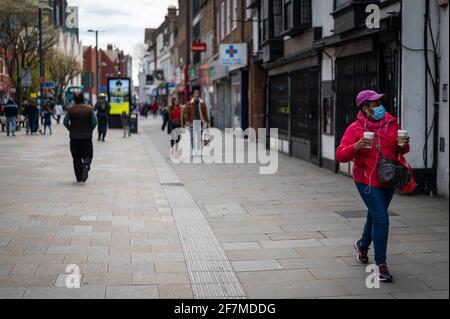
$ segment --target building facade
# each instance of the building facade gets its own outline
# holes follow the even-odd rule
[[[97,76],[96,53],[95,47],[89,46],[83,48],[83,85],[85,94],[85,98],[94,103],[97,101],[98,93],[107,93],[107,79],[113,77],[125,77],[132,78],[132,60],[131,56],[127,55],[121,50],[117,48],[114,48],[112,44],[108,44],[106,50],[100,49],[98,53],[99,59],[99,65],[98,69],[99,79],[99,92],[97,92]]]
[[[265,106],[266,126],[279,129],[278,144],[272,139],[272,145],[277,145],[280,151],[340,173],[352,175],[353,164],[338,164],[335,160],[335,151],[346,129],[356,118],[355,96],[363,89],[373,89],[387,94],[386,106],[389,112],[397,118],[403,127],[411,132],[413,150],[407,157],[415,169],[415,176],[419,183],[418,193],[448,195],[448,96],[448,43],[443,36],[448,34],[448,1],[403,1],[399,0],[371,1],[329,0],[316,1],[304,0],[261,0],[248,2],[257,13],[257,32],[254,28],[253,42],[259,46],[254,52],[253,62],[261,65],[265,71]],[[372,12],[380,17],[376,20],[370,20]],[[368,5],[375,5],[377,10],[371,11]],[[426,23],[430,25],[427,32],[423,31]]]
[[[448,140],[448,0],[414,0],[322,0],[318,1],[306,0],[180,0],[177,29],[180,31],[175,38],[178,54],[175,66],[181,75],[177,83],[182,101],[186,102],[192,89],[199,88],[210,109],[216,127],[220,129],[231,128],[278,128],[278,138],[267,136],[271,146],[289,155],[342,174],[352,175],[353,163],[339,164],[335,161],[335,152],[346,129],[357,117],[356,96],[360,90],[371,89],[387,94],[386,108],[412,136],[412,151],[407,157],[414,168],[414,174],[419,184],[417,193],[449,196]],[[242,60],[238,66],[227,63],[237,56]],[[194,48],[203,47],[205,52],[192,52]]]

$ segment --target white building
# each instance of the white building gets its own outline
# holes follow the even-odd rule
[[[56,45],[56,50],[70,57],[74,57],[79,64],[81,69],[83,65],[83,47],[82,42],[77,39],[76,35],[60,29],[58,31],[58,41]],[[69,85],[81,85],[81,73],[71,81]]]
[[[401,114],[405,129],[409,130],[412,138],[413,149],[409,158],[414,167],[431,170],[435,166],[437,177],[437,188],[440,195],[449,196],[449,156],[448,147],[449,139],[448,83],[448,63],[449,59],[448,46],[449,27],[448,22],[448,1],[409,0],[402,3],[402,18],[403,22],[402,43],[403,47],[402,54],[402,102],[404,110]],[[430,24],[427,33],[424,32],[425,23]],[[439,124],[439,131],[435,131],[435,124]],[[427,71],[426,60],[428,60],[429,71]],[[439,114],[434,112],[439,109]],[[436,69],[440,73],[436,75]],[[437,158],[437,163],[433,160]]]

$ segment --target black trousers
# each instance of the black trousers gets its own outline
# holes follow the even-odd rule
[[[108,120],[106,117],[100,116],[98,118],[98,139],[105,139],[106,137],[108,126]]]
[[[77,181],[81,181],[82,174],[82,170],[84,165],[88,166],[90,168],[93,158],[93,145],[92,140],[84,139],[70,139],[70,145],[71,153],[73,158],[73,162],[75,174]]]

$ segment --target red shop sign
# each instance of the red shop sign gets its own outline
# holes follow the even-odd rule
[[[194,43],[196,42],[192,43],[192,52],[206,52],[207,50],[207,44],[205,43]]]

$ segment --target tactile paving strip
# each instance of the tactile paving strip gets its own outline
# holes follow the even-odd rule
[[[176,223],[186,261],[194,297],[200,299],[245,299],[246,295],[224,251],[199,207],[164,158],[148,138],[141,138],[142,141],[158,175],[162,187]]]

